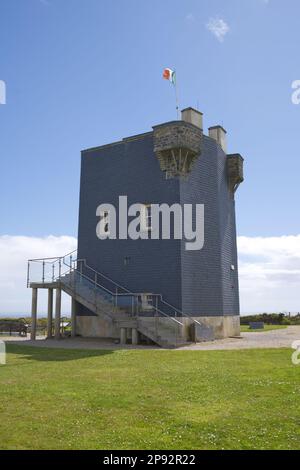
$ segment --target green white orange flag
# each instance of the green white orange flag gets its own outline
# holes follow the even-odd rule
[[[176,72],[173,70],[169,68],[165,68],[163,72],[163,78],[169,81],[174,85],[176,84]]]

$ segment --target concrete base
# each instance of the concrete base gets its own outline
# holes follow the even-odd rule
[[[76,315],[76,334],[83,337],[92,338],[107,338],[120,339],[120,328],[117,328],[115,324],[111,321],[105,320],[97,316],[80,316]]]
[[[240,336],[240,316],[236,315],[237,316],[193,316],[192,318],[199,321],[206,326],[212,328],[214,333],[215,339],[222,339],[234,336]],[[188,336],[189,332],[188,332],[191,321],[189,318],[185,317],[186,318],[182,318],[186,330],[184,334]]]
[[[76,316],[76,331],[79,336],[90,338],[107,338],[120,339],[120,328],[118,328],[114,322],[110,321],[104,320],[97,316]],[[221,339],[240,335],[240,316],[209,316],[205,317],[195,316],[193,318],[213,330],[214,338],[217,339]],[[177,318],[184,324],[183,331],[183,337],[188,341],[191,339],[190,332],[191,319],[187,316],[182,318]],[[142,322],[151,326],[153,322],[153,318],[149,317],[143,317]],[[166,322],[166,325],[170,324],[168,319],[160,318],[160,324]],[[127,331],[131,333],[130,327]],[[135,343],[135,334],[133,340]]]

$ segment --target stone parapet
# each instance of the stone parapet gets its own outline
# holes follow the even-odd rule
[[[153,127],[154,143],[154,151],[156,154],[160,164],[161,170],[167,173],[167,177],[183,176],[187,176],[191,170],[193,163],[201,154],[203,134],[202,130],[192,124],[182,121],[175,121]]]

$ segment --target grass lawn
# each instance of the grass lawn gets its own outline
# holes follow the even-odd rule
[[[281,329],[285,329],[288,327],[284,325],[265,325],[264,329],[255,329],[257,330],[250,329],[248,325],[241,325],[241,332],[262,332],[276,330]]]
[[[8,345],[8,361],[6,366],[0,366],[0,449],[206,449],[300,449],[300,368],[291,364],[291,350],[188,351],[132,350],[102,351],[59,350]]]

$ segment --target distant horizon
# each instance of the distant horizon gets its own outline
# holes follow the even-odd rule
[[[253,315],[268,314],[268,315],[275,314],[280,314],[282,313],[286,315],[297,316],[300,312],[289,312],[285,311],[269,312],[262,311],[258,312],[244,313],[240,314],[240,317],[244,317]],[[18,318],[24,318],[31,317],[31,313],[10,313],[4,314],[6,313],[0,313],[0,319],[3,318],[11,318],[9,317]],[[45,318],[47,317],[47,313],[43,313],[41,314],[37,314],[38,318]],[[63,313],[62,311],[61,316],[64,317],[71,317],[71,312],[69,313]]]
[[[22,313],[18,314],[16,313],[12,313],[4,314],[0,313],[0,319],[3,318],[27,318],[31,317],[31,313]],[[61,313],[61,317],[71,317],[71,312],[69,313]],[[47,317],[47,313],[42,313],[44,314],[37,314],[38,318],[45,318]],[[53,317],[54,319],[54,314]]]

